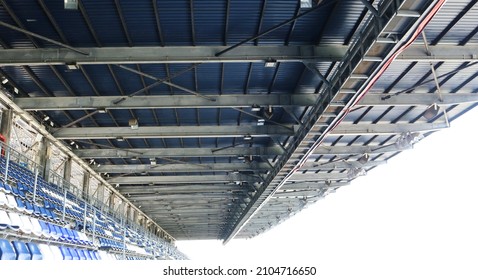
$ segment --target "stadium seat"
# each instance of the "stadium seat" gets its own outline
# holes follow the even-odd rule
[[[26,243],[27,246],[31,254],[31,259],[34,260],[42,260],[43,258],[42,254],[37,244],[35,243]]]
[[[9,228],[13,230],[17,231],[22,227],[22,223],[20,217],[17,213],[13,212],[9,212],[8,215],[10,219],[10,223]]]
[[[59,239],[62,234],[60,228],[59,230],[59,226],[53,224],[47,223],[49,227],[51,235],[54,239]]]
[[[80,257],[76,249],[72,248],[66,248],[69,250],[72,257],[72,260],[80,260]]]
[[[7,240],[3,239],[0,239],[0,260],[15,260],[17,256],[12,244]]]
[[[1,192],[0,193],[0,206],[6,205],[5,206],[8,204],[8,200],[5,193]]]
[[[18,197],[15,197],[16,201],[17,204],[16,209],[22,212],[25,212],[26,208],[22,198]]]
[[[7,202],[6,206],[9,208],[14,209],[18,207],[17,204],[15,197],[11,194],[6,194]]]
[[[35,236],[42,237],[43,235],[43,231],[41,226],[38,220],[39,219],[37,219],[33,217],[29,217],[31,225],[32,225],[32,232]]]
[[[41,216],[41,212],[39,207],[35,204],[31,204],[33,205],[33,214],[36,216]]]
[[[16,253],[16,260],[31,260],[32,256],[27,246],[24,242],[18,241],[13,241],[12,243]]]
[[[55,260],[64,260],[63,254],[60,248],[56,246],[52,245],[49,246],[53,256]]]
[[[22,225],[20,229],[20,231],[27,234],[31,234],[33,230],[33,225],[32,225],[30,220],[28,216],[23,215],[19,215],[20,219],[22,223]]]
[[[41,243],[42,244],[38,244],[39,251],[41,252],[42,258],[44,260],[53,260],[56,258],[51,250],[49,245]]]
[[[24,211],[29,214],[33,214],[34,211],[33,206],[30,202],[26,200],[25,202],[24,200],[25,209]]]
[[[66,228],[62,227],[58,227],[58,229],[59,229],[61,233],[60,238],[60,240],[65,241],[71,241],[72,239],[69,235],[69,234]]]
[[[10,192],[8,191],[7,191],[2,181],[0,181],[0,192]]]
[[[90,259],[88,255],[85,250],[81,249],[77,249],[77,252],[79,256],[80,261],[81,260],[86,260]]]
[[[9,217],[6,211],[0,209],[0,230],[8,229],[11,222]]]
[[[48,238],[52,237],[52,232],[51,234],[50,228],[46,222],[42,220],[37,220],[41,227],[42,231],[42,236]]]
[[[63,257],[63,260],[71,260],[73,259],[73,255],[72,257],[70,250],[67,247],[61,246],[59,248],[61,253]]]

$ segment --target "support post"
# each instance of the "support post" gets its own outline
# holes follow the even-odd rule
[[[91,177],[89,172],[84,172],[83,175],[83,183],[82,196],[84,200],[89,201],[90,199],[90,177]]]
[[[40,148],[39,146],[38,152],[36,156],[36,162],[42,169],[40,170],[43,175],[43,176],[46,181],[49,181],[49,172],[51,164],[51,157],[52,149],[51,151],[50,141],[45,137],[43,137],[40,143]]]
[[[5,138],[5,144],[8,145],[9,143],[13,122],[13,110],[9,109],[2,112],[1,117],[0,132]]]
[[[70,183],[71,181],[72,158],[70,157],[68,157],[65,162],[64,165],[64,171],[63,175],[64,179],[67,183]]]
[[[110,193],[109,198],[109,209],[111,213],[114,213],[114,194],[112,193]]]

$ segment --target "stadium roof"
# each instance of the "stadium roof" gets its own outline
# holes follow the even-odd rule
[[[76,1],[30,0],[0,0],[0,74],[15,91],[11,94],[18,110],[29,112],[47,127],[52,135],[67,145],[73,140],[79,147],[72,152],[87,162],[96,162],[93,168],[122,194],[176,239],[217,239],[248,238],[264,232],[314,202],[366,173],[435,131],[448,127],[451,121],[478,103],[477,26],[478,9],[475,1],[405,0],[360,1],[356,0],[314,1],[282,0],[236,0],[220,1],[152,0],[78,1],[78,7],[65,10],[65,5]]]

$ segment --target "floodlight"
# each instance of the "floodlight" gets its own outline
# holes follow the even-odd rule
[[[251,141],[252,140],[252,136],[250,134],[246,134],[248,135],[245,135],[243,139],[245,140],[243,141]]]
[[[128,125],[132,128],[130,129],[138,129],[139,126],[138,121],[137,119],[133,118],[134,119],[130,119],[128,123],[130,124]]]
[[[262,108],[258,105],[257,104],[253,104],[251,108],[251,111],[256,112],[260,111],[261,109]]]
[[[436,104],[433,104],[426,109],[423,115],[426,119],[430,121],[431,120],[438,115],[439,110],[439,106],[435,103]]]
[[[277,61],[273,59],[268,59],[265,61],[265,65],[264,66],[268,68],[272,68],[277,66]]]
[[[365,154],[359,158],[358,161],[359,163],[364,164],[368,162],[370,158],[370,155],[366,154]]]
[[[78,0],[64,0],[64,9],[69,10],[78,10]]]

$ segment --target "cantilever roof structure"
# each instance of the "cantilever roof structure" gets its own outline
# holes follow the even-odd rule
[[[80,1],[77,9],[65,9],[63,1],[0,0],[0,74],[11,99],[18,112],[31,114],[67,146],[76,143],[72,151],[106,179],[109,184],[176,239],[217,239],[248,238],[258,235],[335,190],[352,182],[433,132],[448,127],[452,121],[478,103],[477,27],[475,21],[478,14],[477,1],[409,0],[323,0],[303,8],[298,0],[223,0],[219,1],[151,0]]]

